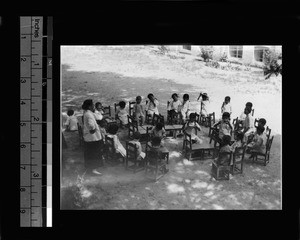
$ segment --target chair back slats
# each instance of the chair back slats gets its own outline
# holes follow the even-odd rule
[[[136,144],[130,142],[126,142],[126,149],[127,159],[131,159],[136,160],[138,156],[137,155],[137,148]]]
[[[104,111],[103,115],[106,116],[112,117],[111,116],[111,107],[109,106],[105,106],[107,107],[103,107],[103,111]]]
[[[134,106],[133,105],[137,102],[129,102],[129,115],[132,116],[133,116],[133,112]]]
[[[266,152],[269,152],[270,151],[274,136],[271,137],[271,138],[267,140],[266,148]]]

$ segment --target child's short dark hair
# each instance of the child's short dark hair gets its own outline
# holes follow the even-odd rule
[[[190,121],[192,119],[196,119],[196,114],[194,113],[190,113],[189,117]]]
[[[99,126],[102,128],[104,128],[107,124],[106,120],[102,119],[99,121]]]
[[[236,137],[237,140],[243,140],[244,134],[243,132],[237,132]]]
[[[137,131],[133,133],[133,139],[138,139],[139,140],[141,136],[140,132],[138,131]]]
[[[257,129],[257,133],[260,134],[264,132],[265,128],[262,126],[258,126]]]
[[[120,100],[119,105],[121,108],[125,108],[126,104],[125,101],[121,101]]]
[[[231,141],[231,136],[227,135],[224,135],[222,139],[222,141],[223,147],[225,145],[229,145]]]
[[[101,102],[96,102],[95,104],[95,108],[96,108],[100,105],[102,105]]]
[[[67,115],[70,116],[72,116],[74,114],[74,110],[70,109],[67,111]]]
[[[247,111],[248,115],[251,111],[251,108],[247,107],[245,107],[244,111],[245,115]]]
[[[184,94],[183,97],[183,99],[189,100],[189,94]]]
[[[142,97],[141,96],[137,96],[136,98],[136,102],[138,100],[142,100]]]
[[[229,118],[230,118],[230,113],[226,112],[225,111],[222,115],[222,119]]]
[[[108,133],[111,133],[109,134],[115,135],[118,131],[119,128],[117,124],[111,124],[108,129]]]
[[[173,93],[171,97],[174,98],[175,96],[178,97],[178,94],[177,93]]]
[[[261,118],[257,121],[260,123],[264,126],[265,126],[266,122],[267,121],[263,118]]]
[[[157,136],[156,136],[154,137],[153,137],[151,141],[153,147],[154,146],[159,146],[161,143],[161,138]]]
[[[151,95],[153,97],[155,96],[151,93],[149,93],[147,97],[150,99]]]
[[[225,99],[225,101],[230,101],[231,100],[230,96],[226,96]]]
[[[208,93],[202,93],[201,96],[202,96],[202,100],[204,100],[204,101],[209,99],[208,95],[206,94]]]
[[[163,128],[163,124],[160,122],[159,121],[156,125],[156,129],[159,130],[161,130]]]
[[[246,107],[250,108],[251,110],[253,105],[251,102],[247,102],[246,105]]]

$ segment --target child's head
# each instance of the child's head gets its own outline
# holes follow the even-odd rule
[[[236,136],[236,140],[237,140],[240,141],[238,140],[242,141],[244,136],[244,133],[242,132],[238,132]]]
[[[84,101],[82,107],[83,110],[89,110],[93,111],[94,110],[94,106],[93,101],[92,99],[88,99]]]
[[[124,109],[126,105],[125,101],[120,101],[119,104],[120,108],[123,109]]]
[[[140,132],[137,131],[133,133],[133,139],[138,140],[139,140],[141,136]]]
[[[228,122],[230,119],[230,113],[226,112],[225,111],[222,115],[222,120],[226,122]]]
[[[257,129],[257,134],[261,135],[263,133],[265,129],[263,126],[258,126]]]
[[[102,106],[101,102],[96,102],[95,104],[95,108],[99,111],[102,107]]]
[[[178,99],[178,94],[177,93],[173,93],[172,96],[171,96],[174,101],[177,101]]]
[[[184,94],[183,97],[184,102],[185,101],[189,100],[189,94]]]
[[[70,116],[72,116],[74,114],[74,110],[70,109],[67,111],[67,115]]]
[[[191,122],[197,121],[196,120],[196,114],[194,113],[190,113],[189,118]]]
[[[149,100],[153,101],[154,99],[154,95],[151,93],[149,93],[147,97],[149,98]]]
[[[248,115],[251,111],[252,110],[248,107],[247,106],[244,110],[244,114]]]
[[[106,128],[107,124],[106,120],[102,119],[99,121],[99,126],[102,128]]]
[[[208,93],[202,93],[202,100],[205,101],[209,99],[208,95],[206,94]]]
[[[266,123],[266,120],[264,118],[260,118],[258,121],[258,126],[263,126],[264,127]]]
[[[163,126],[164,125],[160,122],[159,121],[156,125],[156,130],[162,130]]]
[[[161,142],[161,138],[157,136],[156,136],[152,138],[151,142],[152,146],[160,146]]]
[[[137,96],[136,99],[136,103],[139,104],[141,103],[142,99],[142,97],[141,96]]]
[[[228,96],[226,96],[225,98],[225,102],[227,105],[230,101],[232,99]]]
[[[108,133],[111,133],[109,134],[115,135],[118,131],[119,128],[117,124],[111,124],[108,129]]]
[[[246,105],[246,107],[250,109],[251,110],[252,110],[252,108],[253,104],[251,102],[247,102]],[[252,111],[250,111],[250,112],[251,112]]]
[[[231,140],[231,136],[227,135],[224,135],[222,139],[223,146],[228,145],[230,144]]]

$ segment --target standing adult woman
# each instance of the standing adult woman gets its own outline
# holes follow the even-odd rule
[[[98,175],[102,175],[98,170],[99,167],[103,166],[101,149],[102,147],[102,137],[97,123],[94,114],[94,105],[92,99],[88,99],[83,102],[82,109],[84,110],[83,117],[83,123],[84,121],[83,127],[84,149],[84,157],[85,167],[87,172],[91,172]]]

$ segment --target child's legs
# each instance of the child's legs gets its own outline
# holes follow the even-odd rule
[[[203,142],[203,140],[201,139],[196,135],[192,133],[191,138],[193,140],[197,142],[195,143],[202,144]]]

